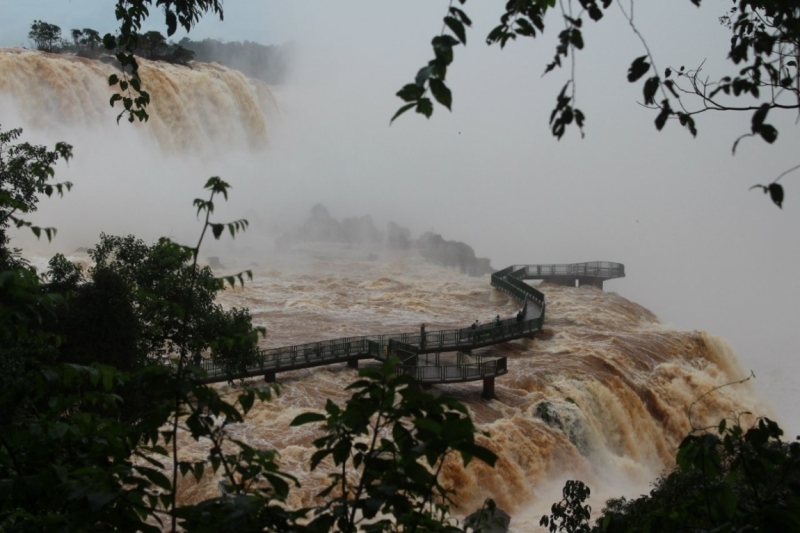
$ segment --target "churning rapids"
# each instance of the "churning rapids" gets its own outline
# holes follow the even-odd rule
[[[679,331],[661,324],[651,312],[613,293],[590,288],[570,288],[542,285],[548,303],[545,330],[534,340],[517,341],[485,349],[483,353],[508,356],[509,374],[497,379],[497,400],[481,400],[481,382],[436,386],[435,392],[451,395],[468,404],[479,427],[492,435],[481,440],[501,457],[495,469],[473,464],[465,470],[454,460],[446,470],[446,481],[460,491],[457,500],[463,511],[472,511],[489,496],[514,515],[514,530],[526,523],[532,526],[557,497],[565,479],[578,478],[592,486],[596,510],[606,498],[644,490],[661,471],[672,466],[677,445],[691,429],[686,410],[695,399],[712,388],[746,375],[725,341],[708,333]],[[226,292],[222,299],[225,305],[249,307],[256,321],[269,329],[264,348],[346,336],[413,331],[423,322],[431,330],[466,326],[477,319],[487,323],[496,315],[513,316],[519,304],[491,288],[488,276],[472,278],[411,256],[384,254],[381,261],[358,260],[358,252],[315,252],[303,257],[276,259],[245,288]],[[284,391],[278,399],[254,409],[247,424],[235,429],[236,436],[256,445],[280,449],[283,463],[303,482],[296,503],[306,503],[324,484],[323,472],[307,473],[315,433],[310,427],[288,428],[290,420],[306,410],[321,410],[327,398],[342,403],[348,398],[343,388],[356,377],[354,372],[343,364],[278,375]],[[711,425],[732,412],[762,409],[752,389],[746,385],[719,390],[695,406],[692,413],[695,426]],[[185,499],[210,496],[217,486],[208,484],[186,489]]]
[[[724,339],[703,332],[680,331],[660,323],[652,312],[614,293],[588,287],[572,288],[541,284],[548,303],[545,329],[533,340],[521,340],[486,348],[476,353],[508,356],[509,373],[496,380],[496,400],[481,399],[481,382],[437,385],[431,391],[452,396],[467,404],[479,428],[491,435],[479,439],[501,457],[493,470],[474,461],[466,470],[454,459],[444,471],[445,483],[457,489],[458,514],[471,512],[490,496],[513,515],[512,531],[536,530],[539,518],[558,499],[565,479],[581,479],[592,488],[591,506],[598,511],[607,498],[639,495],[664,470],[672,467],[678,443],[691,429],[687,408],[706,391],[747,375]],[[266,348],[348,336],[414,331],[423,322],[430,330],[447,329],[514,315],[520,304],[489,286],[489,276],[471,277],[428,263],[410,253],[379,251],[368,259],[368,250],[339,248],[333,245],[312,245],[261,263],[249,285],[227,290],[220,298],[224,306],[249,307],[255,324],[267,326],[269,335],[260,344]],[[308,505],[325,484],[326,469],[308,472],[313,440],[318,434],[311,426],[289,428],[292,419],[305,411],[322,411],[328,397],[342,405],[349,396],[343,389],[356,378],[356,371],[342,364],[278,374],[281,396],[253,408],[244,424],[230,426],[232,437],[258,447],[280,450],[282,467],[297,477],[303,487],[293,492],[292,505]],[[692,422],[698,427],[716,424],[721,417],[743,412],[769,413],[748,383],[722,389],[703,398],[692,410]],[[189,503],[218,495],[217,480],[207,476],[198,484],[189,476],[182,481],[181,500]],[[207,449],[184,435],[181,439],[183,460],[201,460]],[[234,398],[237,387],[216,385]],[[88,262],[84,254],[70,256],[75,262]],[[607,282],[607,291],[625,279]]]
[[[611,292],[541,285],[547,299],[546,329],[533,340],[517,341],[485,349],[482,353],[508,356],[509,374],[496,379],[496,400],[482,401],[480,382],[435,386],[434,393],[451,395],[467,404],[480,428],[491,435],[480,440],[501,457],[494,470],[475,463],[465,470],[454,459],[444,471],[446,485],[457,488],[458,514],[470,513],[490,496],[513,516],[512,530],[532,531],[551,503],[559,499],[564,479],[581,479],[593,489],[592,507],[599,511],[605,498],[640,494],[664,470],[673,466],[677,445],[692,428],[686,411],[692,402],[713,388],[748,375],[724,340],[704,332],[680,331],[660,323],[653,313]],[[425,262],[413,252],[404,253],[320,245],[258,261],[254,282],[221,295],[223,305],[249,308],[256,324],[266,326],[270,334],[261,342],[264,348],[349,336],[414,331],[424,322],[429,330],[454,328],[516,314],[519,304],[489,287],[489,276],[474,278]],[[181,152],[217,136],[255,148],[266,146],[268,117],[275,104],[268,87],[218,65],[194,65],[190,68],[144,63],[142,74],[153,98],[147,129],[168,152]],[[104,63],[13,49],[0,51],[0,95],[12,99],[27,128],[47,128],[50,121],[80,125],[109,118],[107,76],[115,69]],[[252,409],[246,423],[231,428],[234,437],[259,447],[279,449],[283,467],[299,479],[303,488],[293,493],[292,505],[309,504],[325,483],[325,468],[308,473],[315,430],[309,426],[289,428],[290,421],[301,412],[322,409],[328,397],[341,404],[349,397],[344,389],[357,375],[342,364],[281,374],[282,396]],[[708,394],[692,411],[692,422],[698,427],[717,423],[721,417],[744,411],[771,414],[748,383]],[[181,498],[185,503],[218,495],[217,481],[207,477],[198,485],[188,477],[182,481]],[[205,448],[183,435],[183,460],[204,458]],[[548,261],[520,249],[517,262]],[[606,283],[611,291],[625,279]],[[220,384],[223,390],[235,395],[236,389]],[[367,260],[373,251],[380,259]],[[86,262],[78,253],[72,259]]]

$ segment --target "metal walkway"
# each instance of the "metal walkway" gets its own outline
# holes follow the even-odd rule
[[[268,381],[274,381],[277,373],[345,362],[355,368],[362,359],[386,360],[389,356],[397,356],[401,362],[397,367],[397,372],[413,376],[422,383],[462,382],[484,379],[484,397],[493,397],[494,377],[508,373],[506,357],[471,356],[470,352],[475,349],[525,337],[531,337],[542,328],[545,316],[545,296],[523,279],[538,279],[539,272],[580,272],[584,278],[597,278],[602,286],[602,280],[621,276],[608,274],[618,271],[600,265],[620,266],[624,277],[624,266],[614,263],[583,263],[572,265],[536,265],[512,266],[492,274],[491,285],[522,303],[522,310],[518,316],[478,327],[424,332],[424,339],[421,332],[369,336],[349,337],[264,350],[260,351],[256,362],[243,368],[233,368],[219,365],[205,358],[200,364],[207,376],[198,380],[204,383],[221,382],[262,375]],[[458,351],[455,358],[449,357],[442,361],[439,354]],[[430,354],[434,354],[434,365],[428,364]]]

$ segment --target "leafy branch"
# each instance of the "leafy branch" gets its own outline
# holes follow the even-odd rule
[[[108,77],[109,86],[118,87],[119,91],[111,96],[110,104],[113,108],[117,102],[122,102],[123,108],[117,118],[117,122],[126,115],[129,122],[148,120],[147,107],[150,102],[150,95],[143,87],[142,80],[139,73],[139,65],[134,53],[137,48],[143,23],[150,16],[149,8],[154,5],[163,10],[168,37],[172,36],[179,26],[188,31],[207,13],[212,12],[220,17],[221,21],[224,17],[221,0],[118,0],[114,11],[120,28],[116,35],[106,34],[103,39],[103,44],[106,49],[114,52],[122,71],[121,76],[114,74]]]
[[[474,457],[492,466],[498,458],[494,453],[475,442],[475,428],[465,407],[457,401],[443,397],[436,397],[420,391],[411,377],[395,375],[396,358],[390,358],[379,368],[365,368],[359,371],[360,379],[347,387],[354,393],[342,408],[328,400],[324,413],[304,413],[293,419],[292,427],[317,422],[324,434],[313,442],[316,449],[311,459],[312,471],[324,463],[330,467],[328,486],[317,496],[321,498],[336,495],[317,510],[309,526],[313,530],[355,532],[367,523],[370,531],[456,531],[448,523],[450,491],[441,485],[439,477],[445,462],[454,453],[459,454],[465,467]]]
[[[212,440],[211,456],[215,471],[221,466],[231,486],[238,486],[234,474],[235,470],[230,461],[237,458],[226,456],[222,451],[222,443],[226,435],[207,415],[208,411],[226,414],[226,419],[242,421],[242,417],[236,409],[223,401],[206,387],[192,387],[190,396],[196,398],[195,402],[187,401],[186,388],[188,376],[183,372],[188,364],[189,342],[187,335],[197,280],[199,252],[208,229],[211,228],[214,239],[219,239],[225,224],[211,223],[210,218],[214,211],[214,197],[221,194],[227,201],[230,185],[218,177],[210,177],[203,187],[210,191],[208,200],[197,199],[192,203],[197,209],[197,214],[205,212],[202,230],[196,246],[191,248],[192,258],[190,282],[186,293],[179,358],[176,373],[177,386],[172,421],[172,454],[173,462],[170,506],[172,510],[171,527],[173,533],[177,531],[177,499],[178,473],[181,468],[178,453],[177,434],[184,405],[189,408],[190,416],[187,422],[195,439],[204,436]],[[247,220],[240,220],[229,224],[231,236],[247,228]],[[240,442],[240,448],[247,453],[250,460],[256,456],[252,449]],[[252,404],[252,396],[248,395],[240,399],[247,408],[245,413]],[[270,395],[266,392],[261,395],[266,400]],[[252,279],[252,273],[247,271],[248,276]],[[239,274],[240,281],[243,275]]]
[[[44,234],[49,241],[56,236],[56,229],[51,227],[41,227],[33,224],[20,216],[37,211],[40,194],[49,197],[56,193],[61,197],[73,188],[71,182],[51,182],[55,175],[54,165],[61,159],[67,162],[72,158],[72,146],[59,141],[51,151],[44,146],[16,142],[22,135],[23,130],[18,128],[4,132],[0,130],[0,268],[6,261],[3,251],[8,243],[7,228],[12,225],[16,228],[28,227],[38,239]]]
[[[451,0],[448,9],[448,14],[444,17],[442,30],[439,36],[433,38],[432,45],[435,57],[424,67],[419,70],[413,83],[406,84],[401,90],[397,92],[397,96],[407,103],[400,107],[391,119],[390,123],[407,111],[414,108],[416,112],[430,118],[433,112],[433,103],[427,95],[429,90],[437,102],[450,110],[452,105],[452,93],[445,83],[448,66],[453,62],[453,48],[459,44],[466,45],[466,27],[470,27],[472,23],[467,14],[461,9],[454,6]],[[467,0],[457,0],[463,5]],[[450,30],[453,35],[447,34],[446,29]]]

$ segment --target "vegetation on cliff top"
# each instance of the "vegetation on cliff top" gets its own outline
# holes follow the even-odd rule
[[[241,71],[248,77],[276,85],[286,83],[289,65],[293,51],[291,44],[281,45],[264,45],[249,41],[232,41],[228,42],[212,39],[194,41],[186,36],[176,43],[168,39],[160,31],[147,31],[137,36],[135,45],[131,48],[134,55],[155,61],[163,61],[187,66],[191,60],[208,63],[217,62],[229,68]],[[65,39],[59,26],[36,19],[32,24],[28,36],[35,49],[52,53],[69,53],[88,58],[98,58],[112,51],[105,48],[100,33],[92,28],[74,29],[70,30],[70,39]]]

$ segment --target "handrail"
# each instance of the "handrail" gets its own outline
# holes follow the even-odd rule
[[[513,268],[525,269],[525,279],[540,279],[541,277],[566,276],[575,276],[592,277],[608,279],[625,277],[624,265],[619,263],[597,261],[591,262],[567,264],[550,264],[522,265],[510,267]]]
[[[449,382],[466,381],[503,375],[507,373],[507,360],[506,356],[496,357],[473,356],[474,362],[451,365],[425,365],[421,366],[415,365],[395,365],[395,371],[401,375],[410,375],[419,381],[428,382]]]

